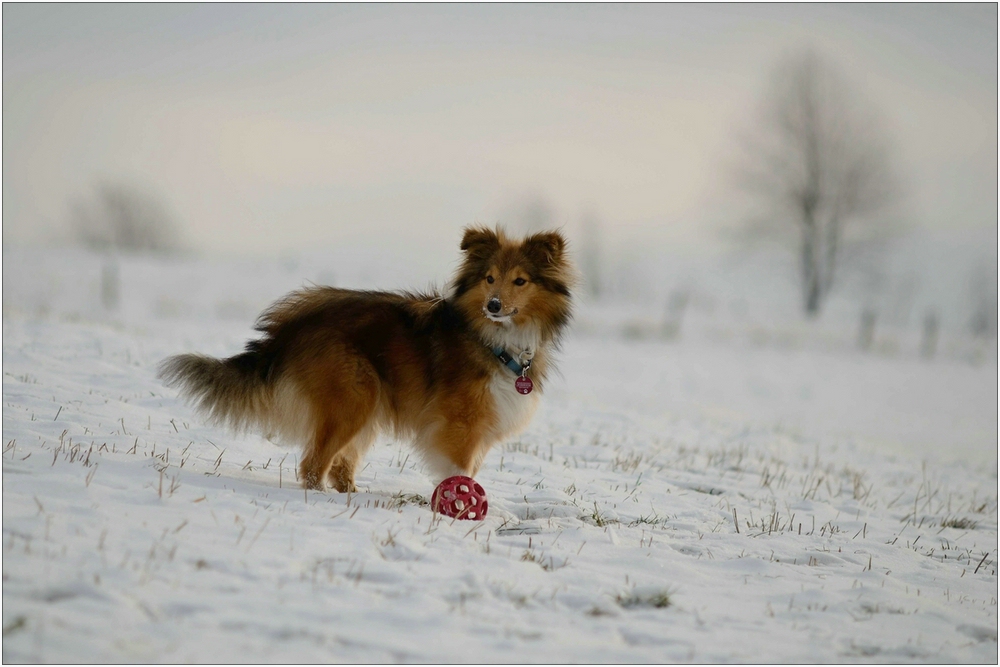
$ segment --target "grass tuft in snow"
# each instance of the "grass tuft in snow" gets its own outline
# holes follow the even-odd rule
[[[952,528],[962,530],[974,530],[978,524],[976,521],[963,517],[947,517],[941,521],[941,528]]]
[[[642,608],[668,608],[671,604],[671,599],[672,591],[668,589],[639,592],[634,590],[624,593],[618,594],[615,599],[618,605],[625,609]]]

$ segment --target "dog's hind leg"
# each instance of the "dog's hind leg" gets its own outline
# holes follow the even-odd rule
[[[374,442],[377,431],[371,426],[366,426],[357,434],[351,442],[336,454],[328,474],[329,481],[338,492],[356,492],[355,475],[357,467]]]
[[[356,411],[354,415],[329,416],[317,430],[300,465],[300,477],[305,488],[321,490],[325,488],[324,482],[331,470],[338,455],[350,446],[351,442],[364,426],[364,420]],[[353,474],[353,465],[350,470]]]
[[[366,432],[373,430],[377,386],[375,380],[357,377],[357,383],[349,387],[330,387],[318,394],[323,399],[313,402],[316,427],[300,465],[300,478],[306,488],[322,490],[336,458],[360,436],[364,439],[373,437]]]

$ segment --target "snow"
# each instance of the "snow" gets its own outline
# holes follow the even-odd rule
[[[157,361],[189,350],[225,356],[241,349],[257,311],[282,293],[332,271],[306,261],[123,258],[121,305],[111,314],[100,305],[100,259],[79,251],[3,251],[3,661],[8,662],[997,662],[997,358],[860,353],[836,330],[776,323],[765,341],[728,321],[688,319],[679,338],[665,341],[621,324],[647,317],[641,307],[584,303],[561,355],[560,370],[528,431],[490,454],[478,478],[490,498],[490,515],[482,523],[441,519],[428,510],[431,484],[406,444],[380,439],[359,476],[357,495],[306,492],[295,482],[297,451],[207,426],[154,377]],[[419,269],[343,256],[334,263],[338,284],[368,287],[361,271],[372,270],[381,287],[422,287],[427,281]]]

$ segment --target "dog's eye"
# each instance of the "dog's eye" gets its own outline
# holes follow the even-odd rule
[[[491,284],[494,282],[494,278],[491,276],[487,276],[486,280],[487,282],[487,283]]]
[[[514,285],[519,286],[524,285],[527,281],[523,278],[518,278],[514,280]]]

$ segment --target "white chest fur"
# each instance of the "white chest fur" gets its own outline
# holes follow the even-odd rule
[[[494,402],[497,420],[496,427],[496,434],[499,439],[505,439],[517,434],[527,426],[536,411],[540,395],[534,392],[524,395],[517,392],[514,384],[516,377],[505,368],[500,372],[495,373],[491,381],[490,389]]]

